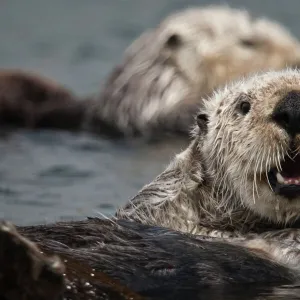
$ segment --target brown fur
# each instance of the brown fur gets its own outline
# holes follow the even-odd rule
[[[32,300],[36,299],[43,300],[60,300],[65,288],[65,281],[63,275],[65,269],[61,260],[57,257],[47,257],[42,254],[35,244],[20,235],[10,223],[4,222],[0,222],[0,241],[1,245],[0,252],[0,295],[1,299],[10,300]]]
[[[41,251],[36,244],[20,235],[12,224],[8,222],[0,222],[0,240],[1,244],[0,253],[0,298],[7,300],[60,300],[65,299],[79,300],[88,299],[92,300],[101,299],[123,300],[127,299],[138,300],[144,299],[100,271],[95,271],[88,263],[84,263],[62,254],[60,259],[55,255],[48,256],[47,253]],[[54,247],[52,250],[48,249],[49,252],[54,252]],[[66,234],[66,231],[62,231],[61,234]]]
[[[0,224],[0,239],[1,243],[0,260],[0,298],[4,296],[6,300],[33,300],[68,299],[72,300],[129,299],[135,300],[150,299],[162,299],[166,300],[181,299],[240,299],[241,292],[248,284],[252,289],[242,298],[246,300],[255,299],[259,292],[258,286],[270,287],[293,282],[299,278],[299,268],[295,269],[287,268],[274,260],[269,255],[250,246],[245,248],[243,240],[240,245],[233,245],[217,239],[209,239],[184,234],[163,228],[148,226],[122,220],[103,220],[94,218],[81,221],[60,222],[52,224],[18,228],[19,234],[12,225],[6,222]],[[48,258],[49,252],[60,256],[61,260]]]
[[[84,109],[82,102],[78,101],[72,93],[63,87],[54,82],[39,75],[17,70],[2,70],[0,73],[0,124],[4,127],[6,125],[15,127],[36,128],[47,128],[74,129],[79,129],[81,125]]]
[[[196,128],[194,139],[188,148],[177,156],[164,172],[157,177],[154,181],[144,187],[124,208],[119,210],[117,214],[119,218],[133,219],[146,224],[155,224],[186,232],[215,236],[231,237],[252,234],[265,234],[272,232],[277,239],[286,232],[273,232],[275,230],[299,226],[300,206],[300,197],[291,200],[273,191],[268,182],[267,173],[274,167],[279,168],[293,140],[298,152],[300,148],[300,139],[298,134],[294,140],[270,117],[278,103],[291,91],[300,89],[300,72],[295,70],[287,70],[280,72],[271,72],[254,76],[246,80],[242,80],[226,88],[216,92],[214,96],[206,101],[202,113],[206,118],[206,129]],[[244,101],[249,101],[251,109],[247,115],[243,116],[239,110],[238,105]]]

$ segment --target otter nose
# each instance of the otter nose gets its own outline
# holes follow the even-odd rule
[[[283,128],[287,131],[287,133],[293,136],[300,132],[300,91],[291,91],[281,100],[275,108],[272,115],[273,120]]]

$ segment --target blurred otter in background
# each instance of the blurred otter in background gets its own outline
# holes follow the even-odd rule
[[[146,136],[156,136],[162,132],[181,133],[188,135],[202,97],[211,94],[213,90],[247,74],[271,69],[275,70],[300,64],[300,44],[287,30],[277,23],[263,18],[253,18],[248,12],[223,6],[210,6],[201,8],[192,8],[170,15],[156,28],[146,32],[131,45],[125,54],[122,63],[116,67],[103,87],[102,93],[94,99],[87,116],[87,124],[97,131],[99,119],[127,136],[141,135]]]
[[[28,128],[50,128],[74,130],[80,129],[84,111],[84,103],[80,101],[69,91],[55,82],[36,74],[14,70],[2,70],[0,73],[0,124],[4,126]]]
[[[13,75],[3,73],[0,78],[0,115],[2,124],[40,128],[79,129],[97,133],[115,134],[127,137],[140,136],[152,138],[167,133],[188,135],[202,97],[211,94],[213,90],[247,74],[263,70],[278,69],[298,65],[300,60],[300,47],[298,42],[287,30],[277,23],[263,18],[253,18],[247,11],[221,6],[209,6],[201,8],[191,8],[170,15],[155,28],[147,31],[128,48],[121,63],[112,72],[104,84],[100,94],[81,101],[63,88],[25,74]]]

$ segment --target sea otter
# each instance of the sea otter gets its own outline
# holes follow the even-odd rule
[[[291,235],[291,239],[299,240],[299,231],[287,233],[284,228],[299,227],[300,209],[300,71],[290,69],[282,71],[262,73],[237,82],[218,91],[210,98],[204,100],[203,108],[198,116],[193,140],[186,150],[176,156],[167,169],[152,182],[144,187],[125,207],[118,210],[117,217],[134,220],[147,224],[163,226],[177,230],[199,234],[227,237],[242,236],[249,234],[263,234],[269,236]]]
[[[283,27],[277,23],[263,18],[255,18],[245,11],[224,6],[211,6],[186,9],[170,15],[155,28],[144,33],[128,48],[120,64],[116,66],[102,87],[98,96],[88,96],[80,101],[63,87],[51,85],[45,80],[22,75],[0,75],[0,104],[2,124],[28,126],[32,128],[76,129],[118,137],[130,137],[141,136],[152,139],[168,133],[187,136],[193,123],[193,118],[201,102],[202,96],[210,95],[214,89],[243,76],[261,70],[278,69],[298,65],[300,61],[300,46],[298,41]]]
[[[207,239],[180,233],[167,229],[121,220],[104,220],[92,218],[84,221],[66,222],[37,226],[19,227],[17,232],[14,226],[7,222],[0,222],[0,295],[1,299],[10,300],[22,299],[55,300],[65,299],[74,300],[100,299],[123,300],[162,299],[166,300],[181,299],[224,299],[239,300],[242,294],[244,300],[260,299],[261,287],[265,299],[272,299],[274,285],[280,290],[280,285],[291,283],[300,278],[299,268],[295,268],[276,262],[276,256],[287,256],[279,246],[275,257],[270,253],[255,247],[258,241],[240,241],[236,246],[217,239]],[[292,262],[298,265],[299,259]],[[267,292],[271,298],[265,296]],[[272,240],[268,245],[272,246]]]
[[[126,136],[141,135],[147,137],[151,137],[166,133],[181,133],[187,136],[193,124],[193,116],[197,112],[202,97],[212,94],[213,90],[245,75],[259,71],[276,70],[291,66],[298,65],[300,61],[300,49],[299,42],[283,27],[277,23],[263,18],[255,18],[245,11],[224,6],[214,6],[191,8],[170,15],[155,28],[144,33],[128,48],[121,63],[112,72],[104,84],[100,95],[91,100],[90,108],[86,116],[86,126],[95,130],[101,129],[104,123],[113,130],[118,131]]]

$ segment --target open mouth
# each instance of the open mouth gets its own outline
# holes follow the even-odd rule
[[[295,152],[291,151],[291,153],[285,157],[281,164],[282,170],[280,171],[276,168],[271,169],[268,174],[269,181],[272,188],[275,193],[286,197],[290,199],[295,198],[300,196],[300,153],[295,156]]]

